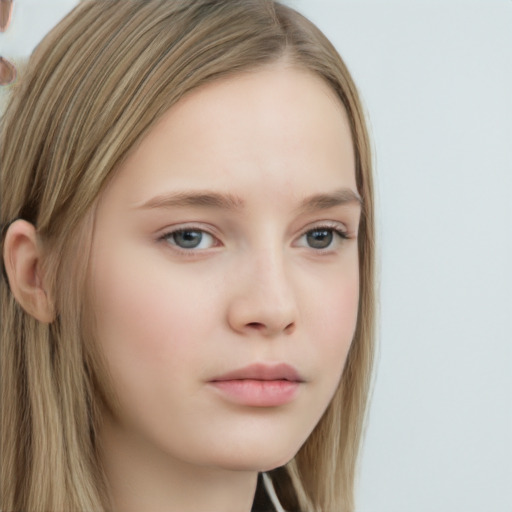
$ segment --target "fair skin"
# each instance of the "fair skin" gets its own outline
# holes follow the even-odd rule
[[[360,205],[356,191],[354,157],[348,120],[340,101],[320,78],[282,62],[258,70],[218,81],[195,90],[170,109],[128,157],[101,195],[96,215],[90,270],[90,286],[97,322],[96,334],[110,372],[118,405],[105,413],[99,440],[115,512],[241,512],[251,508],[258,473],[284,464],[296,454],[324,413],[338,385],[356,325],[359,290],[357,239]],[[241,380],[228,375],[220,386],[220,377],[255,364],[260,375]],[[6,260],[17,261],[13,225],[6,243]],[[43,289],[34,259],[31,265],[33,289]],[[34,234],[20,229],[19,238],[38,246]]]

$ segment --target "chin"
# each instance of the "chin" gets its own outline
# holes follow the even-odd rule
[[[199,456],[206,456],[213,465],[217,465],[228,469],[243,471],[268,471],[284,465],[294,458],[297,453],[307,440],[315,424],[312,420],[306,424],[298,420],[294,422],[272,420],[264,422],[252,421],[225,428],[221,434],[203,439],[201,451],[195,453]]]
[[[223,454],[217,454],[215,465],[222,467],[227,470],[236,471],[251,471],[262,472],[269,471],[286,464],[294,457],[300,448],[300,446],[291,447],[287,446],[276,447],[271,445],[264,446],[258,445],[252,449],[246,446],[245,449],[240,450],[236,449]]]

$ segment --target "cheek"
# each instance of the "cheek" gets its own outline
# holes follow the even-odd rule
[[[356,326],[359,300],[359,276],[357,260],[336,272],[332,272],[324,277],[315,288],[315,295],[312,299],[314,315],[312,321],[325,338],[331,340],[335,344],[339,344],[340,340],[351,339]]]
[[[343,339],[352,339],[355,329],[357,321],[359,298],[359,281],[358,276],[351,277],[344,282],[343,285],[333,291],[333,299],[328,310],[330,318],[325,320],[327,325],[332,325]]]
[[[340,274],[339,278],[324,282],[312,304],[311,313],[308,317],[310,328],[309,337],[313,342],[313,346],[320,363],[325,370],[327,380],[330,386],[335,386],[340,378],[355,331],[357,323],[359,296],[359,276],[355,265],[353,271]]]
[[[200,298],[198,291],[183,282],[184,276],[171,274],[168,267],[164,271],[157,265],[144,265],[144,253],[137,257],[137,250],[128,251],[129,257],[113,258],[107,255],[100,259],[93,273],[94,300],[97,322],[96,334],[117,388],[122,394],[135,388],[151,392],[150,386],[164,386],[163,378],[181,367],[191,364],[190,360],[197,351],[194,331],[197,327],[197,309]]]

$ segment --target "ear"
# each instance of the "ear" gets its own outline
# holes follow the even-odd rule
[[[42,323],[52,323],[55,317],[51,301],[44,289],[41,260],[41,246],[34,226],[25,220],[16,220],[9,227],[5,235],[3,256],[4,264],[12,293],[24,310]]]

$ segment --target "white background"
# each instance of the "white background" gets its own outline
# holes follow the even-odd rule
[[[453,1],[401,1],[287,0],[318,24],[341,52],[359,87],[368,113],[375,153],[378,201],[381,298],[378,360],[370,418],[359,479],[357,512],[512,512],[512,25],[512,0]],[[14,22],[8,32],[0,35],[0,55],[16,61],[28,54],[49,28],[75,4],[76,0],[15,0]]]

